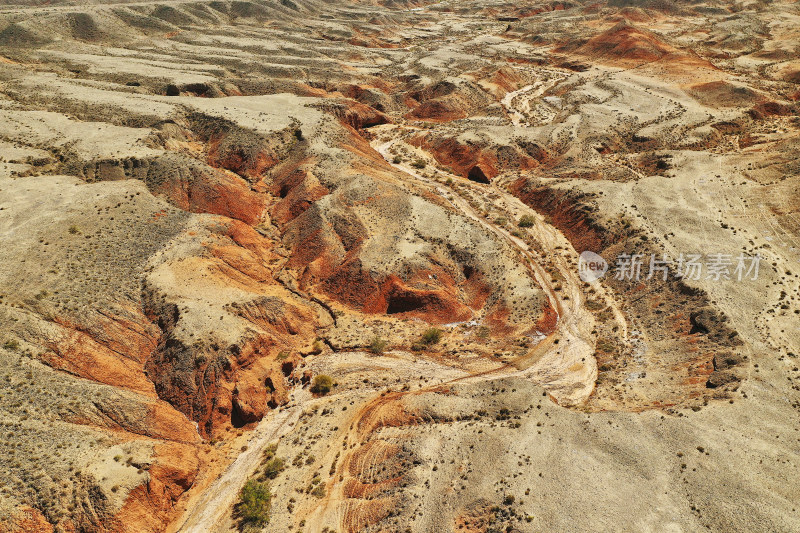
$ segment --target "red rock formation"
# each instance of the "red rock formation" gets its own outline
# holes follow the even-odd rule
[[[339,119],[344,124],[357,130],[381,124],[391,123],[391,120],[385,114],[369,106],[354,100],[346,99],[338,99],[336,100],[327,100],[321,103],[318,107],[331,113]],[[355,91],[358,95],[362,92]]]
[[[584,43],[577,46],[571,43],[566,43],[560,46],[555,50],[561,53],[573,53],[589,57],[594,60],[603,63],[620,66],[631,66],[660,61],[664,61],[672,66],[688,66],[714,69],[713,65],[691,52],[680,50],[665,42],[652,32],[635,27],[626,21],[622,21],[611,28],[591,38]]]
[[[209,168],[201,169],[194,167],[189,167],[187,172],[172,175],[171,178],[152,188],[154,194],[162,195],[174,205],[184,210],[192,212],[217,214],[239,220],[251,225],[255,225],[260,222],[266,203],[265,198],[250,189],[250,185],[242,178],[230,171]]]
[[[395,275],[391,275],[385,279],[379,288],[378,293],[364,304],[363,309],[366,312],[422,318],[432,323],[446,323],[466,320],[472,317],[472,311],[460,301],[455,283],[445,271],[439,269],[435,278],[441,283],[441,288],[414,288],[414,280],[424,278],[430,275],[423,271],[415,272],[413,278],[405,282]]]
[[[149,477],[147,482],[135,488],[128,494],[125,504],[115,516],[115,524],[110,530],[121,533],[158,532],[163,531],[164,525],[177,518],[176,502],[193,484],[202,465],[197,450],[193,447],[171,442],[162,442],[154,445],[154,455],[156,462],[148,469]]]
[[[753,107],[750,113],[754,118],[758,118],[774,116],[789,116],[798,115],[798,105],[790,105],[772,101],[767,101],[759,103]]]
[[[539,166],[540,162],[548,159],[545,151],[537,147],[532,156],[530,152],[523,150],[516,146],[497,146],[487,143],[471,145],[460,143],[455,137],[441,137],[434,134],[421,134],[409,140],[409,144],[422,148],[430,153],[441,164],[451,169],[453,173],[477,182],[487,183],[501,172],[508,170],[530,170]]]
[[[464,80],[458,83],[448,80],[443,80],[427,87],[406,94],[406,104],[414,109],[405,115],[410,120],[424,120],[432,122],[446,122],[467,117],[493,102],[489,96],[476,85]]]
[[[606,247],[606,233],[593,222],[589,213],[574,199],[570,198],[567,192],[554,190],[548,187],[530,187],[526,179],[520,179],[510,187],[512,193],[538,212],[547,216],[555,227],[559,228],[579,252],[588,250],[598,252]]]
[[[596,59],[610,61],[617,61],[650,62],[659,60],[669,54],[675,53],[677,49],[666,43],[650,32],[635,27],[625,22],[620,22],[608,30],[590,39],[584,44],[578,47],[574,52],[583,55],[589,56]],[[560,51],[567,51],[563,47]]]
[[[8,523],[4,524],[0,524],[0,533],[52,533],[55,527],[47,521],[40,511],[31,507],[23,506],[15,512]]]
[[[211,167],[226,169],[252,182],[256,182],[267,171],[285,159],[288,153],[302,138],[302,134],[298,128],[292,127],[266,135],[228,125],[213,119],[198,119],[194,128],[207,147],[206,160]]]
[[[687,88],[687,92],[701,103],[710,107],[744,107],[750,105],[762,98],[758,92],[747,86],[732,83],[727,81],[718,80],[709,82],[690,85]]]

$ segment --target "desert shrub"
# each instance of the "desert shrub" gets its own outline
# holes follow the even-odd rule
[[[247,526],[262,526],[268,524],[270,517],[271,493],[267,483],[261,483],[254,480],[248,480],[240,492],[239,501],[236,507],[236,511],[241,521],[241,525],[243,529]]]
[[[378,355],[382,354],[385,350],[388,343],[383,339],[377,336],[375,336],[370,342],[368,347],[371,352]]]
[[[518,224],[518,226],[522,228],[526,228],[531,227],[535,224],[536,219],[531,215],[524,215],[519,219]]]
[[[586,308],[591,311],[597,311],[601,310],[605,308],[605,305],[601,302],[599,302],[595,300],[587,300],[586,303]]]
[[[610,353],[614,351],[616,346],[612,340],[606,338],[598,339],[596,346],[598,350],[603,352]]]
[[[4,342],[3,347],[7,350],[15,351],[19,349],[19,342],[15,339],[11,339]]]
[[[277,443],[272,443],[265,448],[262,453],[262,464],[264,464],[269,460],[275,457],[278,445]]]
[[[442,332],[437,328],[428,328],[423,334],[421,338],[421,343],[429,346],[437,343],[441,340],[441,336]]]
[[[417,159],[411,163],[411,166],[416,169],[422,169],[426,167],[426,162],[421,159]]]
[[[266,478],[271,479],[276,478],[285,467],[285,463],[284,460],[278,457],[274,457],[267,461],[264,467],[263,473]]]
[[[333,386],[333,381],[331,377],[323,374],[315,376],[310,390],[314,393],[325,394],[329,393]]]

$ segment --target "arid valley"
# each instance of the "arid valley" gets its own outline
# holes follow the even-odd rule
[[[1,0],[0,16],[0,533],[101,532],[514,533],[800,532],[800,3],[781,0],[486,0],[165,0],[161,2],[82,0]]]

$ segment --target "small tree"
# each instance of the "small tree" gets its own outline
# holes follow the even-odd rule
[[[331,377],[327,375],[321,374],[316,376],[315,376],[310,390],[314,393],[321,394],[325,394],[329,393],[333,386],[333,381]]]
[[[261,483],[251,479],[247,481],[240,492],[239,501],[236,507],[236,510],[241,519],[241,525],[243,528],[248,525],[259,526],[264,526],[269,522],[271,501],[272,496],[267,483]]]

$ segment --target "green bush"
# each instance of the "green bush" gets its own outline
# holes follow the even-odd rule
[[[266,462],[274,457],[276,453],[278,445],[277,443],[272,443],[266,447],[262,453],[262,465],[266,463]]]
[[[523,215],[518,222],[518,226],[522,228],[526,228],[531,227],[535,224],[536,218],[531,215]]]
[[[368,347],[371,352],[378,355],[382,354],[385,350],[388,343],[383,339],[377,336],[375,336],[370,342]]]
[[[329,393],[333,386],[333,381],[331,377],[323,374],[315,376],[311,388],[311,392],[321,394],[325,394]]]
[[[411,166],[416,169],[424,169],[427,165],[425,161],[421,159],[416,159],[415,161],[411,163]]]
[[[248,480],[240,492],[239,501],[236,507],[237,514],[240,517],[242,526],[250,525],[261,526],[266,525],[269,521],[270,517],[271,493],[267,483],[261,483],[254,480]]]
[[[441,339],[442,331],[436,328],[428,328],[423,334],[421,338],[422,344],[430,346],[430,345],[437,344]]]
[[[285,467],[285,463],[283,459],[276,457],[274,457],[269,460],[265,464],[263,473],[266,478],[271,479],[275,479]]]

